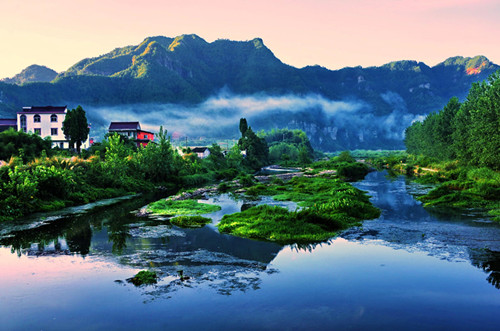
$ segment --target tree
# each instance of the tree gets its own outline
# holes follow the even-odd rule
[[[75,109],[73,109],[67,112],[63,125],[62,129],[65,135],[71,141],[69,142],[71,149],[76,143],[76,149],[77,153],[80,153],[80,147],[82,143],[87,139],[90,129],[89,130],[86,114],[82,107],[80,105]]]
[[[240,121],[239,125],[239,129],[242,135],[243,136],[244,136],[248,128],[248,124],[247,123],[246,118],[241,118]]]
[[[178,175],[178,171],[175,159],[175,155],[176,153],[172,147],[170,140],[167,134],[167,130],[164,130],[161,125],[157,135],[157,139],[156,143],[150,143],[144,148],[140,148],[138,156],[141,168],[147,179],[156,183],[166,183],[175,179]]]
[[[269,149],[266,140],[257,136],[254,132],[251,127],[247,127],[246,119],[242,118],[240,121],[240,130],[243,136],[239,139],[238,144],[240,150],[246,151],[245,164],[251,168],[257,170],[268,163]]]

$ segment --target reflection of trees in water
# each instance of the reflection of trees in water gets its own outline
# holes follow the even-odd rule
[[[325,245],[330,246],[335,238],[332,238],[326,241],[314,243],[299,243],[291,244],[289,245],[291,249],[297,252],[303,251],[311,253],[319,246],[321,247],[321,246]]]
[[[469,252],[471,262],[475,267],[479,268],[488,273],[487,281],[496,288],[500,290],[500,252],[492,251],[488,249],[471,249]]]
[[[51,223],[35,228],[11,233],[12,237],[5,237],[0,240],[0,245],[11,246],[11,251],[19,256],[24,253],[31,255],[47,255],[52,254],[56,255],[74,253],[84,255],[88,254],[92,236],[92,231],[88,222],[69,221],[65,219],[61,219]]]
[[[114,225],[115,233],[112,238],[114,245],[118,251],[125,246],[126,234],[118,230],[123,227],[133,219],[130,214],[130,210],[145,205],[145,199],[134,199],[110,206],[101,206],[85,213],[60,217],[54,220],[50,220],[50,218],[40,225],[32,228],[28,227],[20,230],[16,223],[8,224],[3,224],[3,238],[0,238],[0,245],[11,246],[11,251],[19,256],[24,253],[31,255],[55,255],[75,253],[85,256],[89,253],[92,240],[93,232],[100,229],[104,226]],[[33,225],[41,221],[37,219],[33,219]],[[9,225],[11,229],[9,232]]]

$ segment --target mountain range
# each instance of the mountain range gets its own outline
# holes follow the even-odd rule
[[[12,117],[22,106],[33,105],[83,104],[88,110],[88,116],[97,125],[105,126],[112,113],[115,117],[123,109],[124,118],[133,116],[126,110],[133,106],[132,114],[140,119],[153,109],[156,115],[165,114],[167,121],[177,126],[168,129],[175,132],[181,125],[184,131],[191,131],[186,123],[180,124],[179,116],[191,121],[193,114],[209,117],[210,112],[221,112],[233,115],[254,117],[253,122],[257,129],[276,127],[302,128],[308,133],[315,147],[325,150],[334,150],[348,148],[402,148],[402,132],[411,122],[443,107],[452,96],[465,97],[472,83],[486,78],[500,67],[483,56],[467,57],[452,57],[432,67],[418,61],[396,61],[377,67],[355,67],[332,70],[319,66],[296,68],[281,62],[259,38],[248,41],[217,40],[210,43],[195,35],[183,35],[173,38],[160,36],[146,38],[140,45],[122,47],[100,56],[82,60],[56,76],[47,68],[47,75],[30,75],[34,68],[30,66],[14,78],[0,82],[0,117]],[[257,102],[263,111],[253,112],[248,101]],[[197,127],[195,131],[207,135],[211,133],[210,128]],[[233,136],[235,131],[218,130],[217,135]],[[159,125],[156,119],[144,117],[145,124]],[[225,100],[225,105],[213,108],[214,100]],[[303,102],[301,107],[283,101],[286,100]],[[177,107],[177,114],[169,119],[172,109]],[[232,101],[246,99],[246,106]],[[213,106],[205,110],[207,102]]]

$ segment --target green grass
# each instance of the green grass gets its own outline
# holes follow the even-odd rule
[[[355,225],[359,225],[361,220],[377,218],[381,212],[369,202],[368,196],[348,183],[329,177],[295,177],[283,185],[259,184],[249,188],[253,194],[273,195],[274,200],[294,201],[304,208],[298,211],[290,211],[281,207],[262,205],[250,208],[242,212],[224,216],[218,225],[219,231],[248,238],[273,241],[284,244],[293,243],[307,243],[324,241],[336,235],[338,231]]]
[[[177,216],[179,217],[172,218],[170,221],[172,224],[180,227],[189,228],[197,228],[202,227],[207,224],[211,223],[211,219],[209,218],[204,217],[200,216]]]
[[[194,200],[167,200],[163,199],[152,203],[147,206],[147,211],[154,214],[170,216],[179,215],[192,215],[212,213],[221,209],[221,207],[217,205],[213,205],[204,203],[200,203]]]

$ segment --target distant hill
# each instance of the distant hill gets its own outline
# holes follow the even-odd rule
[[[47,67],[38,65],[30,65],[18,74],[11,78],[6,78],[1,80],[2,82],[12,84],[19,84],[39,82],[49,82],[55,79],[58,74],[57,72]]]
[[[472,58],[452,57],[433,67],[417,61],[395,61],[379,67],[359,67],[331,70],[318,66],[296,68],[282,63],[259,38],[247,41],[216,40],[210,43],[195,35],[184,35],[173,38],[160,36],[147,38],[138,45],[122,47],[98,57],[81,60],[49,83],[33,83],[22,86],[0,83],[0,116],[10,117],[24,105],[83,104],[89,109],[100,109],[88,113],[94,123],[105,126],[110,113],[100,107],[127,110],[129,105],[160,104],[181,105],[184,112],[193,112],[222,91],[229,91],[228,95],[279,98],[297,97],[302,101],[301,110],[289,111],[298,107],[278,105],[272,100],[260,106],[270,110],[263,111],[251,122],[256,129],[278,127],[300,128],[308,133],[314,146],[326,150],[350,148],[402,148],[402,133],[407,125],[432,111],[440,110],[452,96],[464,98],[473,82],[485,79],[500,67],[481,55]],[[134,106],[134,116],[139,119],[150,111],[152,107]],[[227,102],[226,113],[236,116],[243,110]],[[175,114],[168,122],[177,124]],[[218,135],[232,135],[221,129]],[[151,120],[151,124],[159,125],[161,122]],[[343,102],[330,105],[334,100]]]

